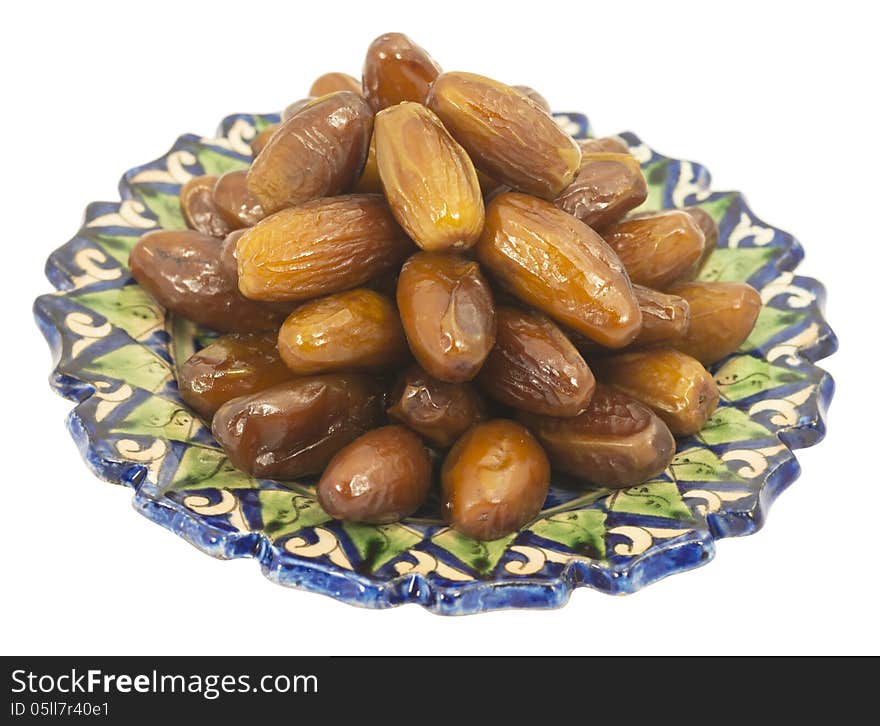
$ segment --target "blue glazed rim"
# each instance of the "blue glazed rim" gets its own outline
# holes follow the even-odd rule
[[[792,291],[797,307],[808,312],[798,325],[816,327],[814,336],[791,352],[799,371],[814,387],[809,399],[796,407],[794,422],[775,429],[763,419],[785,451],[775,452],[748,507],[722,506],[696,517],[681,534],[654,541],[641,553],[614,534],[608,536],[611,553],[606,561],[577,556],[565,563],[548,561],[534,576],[515,576],[518,553],[506,553],[491,574],[460,583],[431,572],[425,574],[415,571],[383,579],[340,567],[329,560],[299,557],[258,531],[231,531],[225,519],[202,516],[149,480],[147,466],[108,455],[87,408],[83,408],[97,392],[94,382],[65,370],[74,357],[65,338],[69,333],[59,316],[69,312],[65,293],[82,290],[77,259],[84,254],[98,270],[84,288],[97,291],[126,283],[119,279],[100,279],[113,260],[93,255],[91,242],[81,233],[48,257],[45,274],[60,293],[41,296],[33,305],[37,323],[50,345],[56,363],[50,382],[58,394],[81,404],[68,415],[67,426],[90,468],[102,479],[133,488],[135,509],[210,555],[224,559],[251,557],[259,562],[266,577],[280,584],[316,592],[355,605],[379,609],[414,602],[444,616],[508,608],[556,608],[566,603],[573,588],[587,586],[611,594],[628,594],[665,576],[698,567],[714,557],[716,539],[751,534],[761,527],[771,504],[797,477],[801,469],[790,450],[812,445],[824,438],[826,411],[834,392],[833,378],[812,364],[837,350],[837,338],[822,317],[826,290],[816,280],[790,275],[804,256],[801,245],[789,234],[765,224],[752,213],[741,194],[711,191],[708,171],[697,163],[668,158],[648,148],[632,132],[620,135],[649,174],[662,169],[661,184],[654,186],[656,207],[675,207],[697,202],[707,204],[736,195],[720,223],[720,237],[726,244],[744,224],[771,236],[772,259],[751,271],[747,281],[762,290],[782,279]],[[154,161],[127,171],[120,183],[120,200],[139,204],[134,182],[146,172],[169,169],[168,157],[211,141],[190,134],[180,137],[168,153]],[[230,140],[241,128],[274,122],[276,115],[239,114],[225,118],[217,137]],[[669,522],[642,515],[611,520],[618,529],[651,529]],[[119,214],[121,202],[98,202],[88,206],[83,231],[93,220]],[[589,136],[589,123],[583,114],[557,114],[557,119],[577,137]],[[245,163],[250,159],[242,144],[215,148],[217,154]],[[525,531],[520,549],[546,552],[547,541]],[[747,355],[759,358],[792,331],[782,330]],[[159,181],[155,188],[175,195],[179,186]],[[426,552],[441,562],[445,555],[428,544]],[[141,209],[141,219],[160,219],[148,209]],[[167,332],[152,334],[163,344],[167,344]],[[727,455],[733,450],[723,445],[712,449]],[[346,549],[349,560],[355,561],[356,553]],[[197,163],[192,172],[206,173]],[[131,228],[108,226],[112,232]],[[204,495],[208,504],[217,495]],[[787,392],[785,385],[772,390]]]

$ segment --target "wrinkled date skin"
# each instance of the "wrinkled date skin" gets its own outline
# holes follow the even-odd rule
[[[213,190],[218,178],[214,176],[199,176],[191,179],[185,183],[181,189],[179,196],[181,211],[188,227],[204,235],[212,237],[223,238],[233,229],[223,217],[213,197]]]
[[[261,152],[277,129],[280,127],[280,124],[273,124],[268,126],[261,131],[251,140],[250,144],[252,155],[255,158]]]
[[[591,484],[613,488],[624,488],[641,483],[662,473],[669,464],[675,452],[675,440],[668,428],[647,406],[613,388],[600,385],[596,389],[588,408],[578,416],[570,418],[560,418],[521,413],[518,418],[535,436],[545,449],[554,469]]]
[[[606,241],[616,252],[626,269],[632,282],[663,291],[672,284],[692,274],[704,251],[705,241],[703,234],[690,214],[679,210],[670,210],[624,220],[604,230],[603,235]]]
[[[321,472],[330,460],[340,449],[377,424],[381,418],[381,392],[370,378],[356,374],[332,374],[321,376],[297,378],[253,394],[233,399],[222,405],[215,414],[212,424],[213,433],[234,466],[255,477],[288,480]]]
[[[129,265],[135,280],[161,304],[175,313],[220,332],[252,332],[277,329],[286,314],[279,308],[250,300],[241,295],[234,275],[230,275],[221,258],[222,247],[220,241],[194,231],[158,230],[143,235],[132,250],[129,259]]]
[[[555,323],[544,316],[510,307],[500,306],[496,311],[497,327],[496,342],[479,375],[479,384],[484,391],[500,402],[518,409],[551,416],[567,417],[576,416],[587,408],[595,388],[595,379],[590,369],[577,350]]]
[[[454,255],[439,253],[419,252],[408,259],[400,273],[397,289],[397,303],[406,336],[415,358],[429,374],[443,381],[460,382],[471,380],[483,364],[495,341],[495,308],[490,288],[477,263]]]
[[[309,91],[309,96],[314,97],[318,97],[333,93],[340,91],[349,91],[363,96],[361,81],[348,74],[339,72],[329,72],[318,77],[313,83]]]
[[[589,160],[588,155],[598,153],[629,154],[629,148],[625,142],[615,137],[598,137],[600,138],[582,139],[576,140],[583,154],[582,160],[582,166]]]
[[[456,530],[469,537],[480,540],[494,540],[518,530],[539,513],[548,492],[550,480],[550,466],[546,454],[528,430],[515,422],[501,419],[477,425],[468,431],[453,447],[444,461],[441,477],[442,486],[441,509],[444,518]]]
[[[540,197],[553,199],[571,183],[580,167],[581,152],[577,143],[559,127],[550,115],[536,103],[513,88],[477,74],[455,72],[441,74],[434,83],[429,94],[428,105],[472,158],[476,166],[499,182]]]
[[[513,88],[531,100],[548,113],[551,113],[551,108],[549,103],[545,98],[545,97],[532,87],[525,85],[514,85]]]
[[[378,37],[369,45],[363,68],[362,83],[366,100],[376,112],[405,101],[424,103],[431,85],[440,73],[441,69],[428,53],[405,35],[400,33],[390,33]]]
[[[648,406],[661,418],[676,437],[698,433],[716,408],[719,400],[719,391],[712,376],[699,361],[679,351],[667,348],[658,348],[640,352],[627,353],[593,360],[592,365],[601,383],[612,385]]]
[[[244,169],[225,173],[217,180],[213,190],[213,200],[218,211],[230,229],[238,229],[255,225],[265,216],[260,203],[247,191],[246,180],[247,173]]]
[[[362,288],[327,296],[303,304],[294,310],[285,321],[278,334],[278,348],[283,360],[291,371],[299,375],[345,371],[380,371],[399,366],[408,359],[408,350],[398,314],[391,301],[382,295],[369,289]]]
[[[471,385],[466,383],[447,383],[431,376],[415,364],[405,371],[398,381],[390,397],[389,415],[420,434],[433,445],[442,448],[448,448],[470,427],[486,418],[485,406],[479,395]]]
[[[389,425],[367,432],[338,452],[329,463],[317,486],[317,496],[322,508],[331,516],[339,520],[380,524],[398,521],[416,511],[426,499],[431,483],[431,463],[429,455],[419,436],[400,425]]]
[[[178,386],[182,399],[203,418],[209,422],[218,408],[231,399],[260,391],[292,378],[292,374],[281,359],[276,346],[276,335],[272,332],[248,334],[228,334],[219,338],[187,359],[179,369]]]
[[[476,171],[466,152],[452,137],[433,113],[421,104],[406,102],[380,111],[375,120],[376,157],[382,186],[395,219],[421,248],[429,251],[460,250],[471,247],[479,237],[484,221],[483,199]]]
[[[357,287],[396,268],[413,251],[414,246],[395,221],[384,199],[379,195],[349,195],[316,200],[274,214],[246,231],[239,239],[236,252],[239,275],[239,286],[243,294],[251,299],[277,301],[300,301]]]
[[[692,356],[705,365],[714,363],[733,353],[746,339],[753,329],[762,305],[760,294],[748,284],[733,282],[689,282],[673,286],[670,291],[686,300],[691,310],[691,326],[684,338],[675,343],[674,347]]]
[[[637,160],[627,153],[592,152],[583,156],[580,170],[572,183],[553,201],[559,208],[576,217],[592,228],[601,229],[621,219],[630,211],[644,202],[647,196],[647,184]]]
[[[267,214],[317,198],[336,195],[349,190],[360,175],[366,159],[372,130],[373,116],[363,97],[349,91],[341,91],[318,99],[307,105],[282,124],[253,162],[247,175],[247,189],[260,203]]]
[[[620,348],[630,344],[642,327],[642,315],[625,269],[611,248],[588,226],[546,201],[518,193],[503,193],[493,199],[488,206],[484,230],[475,248],[479,262],[500,282],[519,298],[564,325],[607,347]]]

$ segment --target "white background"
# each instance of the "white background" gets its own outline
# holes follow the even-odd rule
[[[878,561],[880,557],[877,364],[878,296],[878,149],[876,8],[873,3],[491,2],[159,2],[15,3],[4,10],[2,57],[2,201],[3,389],[0,527],[3,584],[0,648],[4,653],[401,654],[878,653]],[[125,169],[161,155],[181,132],[209,134],[228,112],[276,110],[305,93],[314,77],[329,69],[359,73],[363,52],[374,36],[393,29],[409,33],[447,69],[469,70],[539,88],[557,110],[585,110],[599,135],[631,129],[664,154],[702,161],[713,171],[715,189],[743,189],[757,215],[797,235],[808,253],[799,273],[819,277],[828,287],[827,315],[841,338],[841,352],[823,363],[839,383],[824,443],[797,454],[805,472],[774,506],[765,529],[752,537],[719,542],[716,559],[698,570],[674,576],[623,599],[581,589],[558,611],[504,612],[444,619],[414,606],[370,612],[269,583],[252,561],[216,562],[133,511],[129,491],[100,482],[87,471],[63,424],[71,404],[49,391],[50,356],[29,312],[34,296],[51,290],[42,273],[45,256],[75,233],[87,201],[116,199],[116,181]]]

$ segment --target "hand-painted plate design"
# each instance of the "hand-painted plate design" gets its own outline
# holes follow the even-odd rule
[[[136,509],[207,553],[221,558],[254,557],[271,580],[367,607],[386,607],[413,602],[441,614],[462,614],[500,608],[555,607],[565,603],[574,587],[587,586],[609,593],[628,593],[671,573],[697,567],[713,557],[716,539],[756,532],[777,495],[796,479],[800,469],[791,449],[813,445],[824,436],[824,413],[834,389],[832,378],[813,363],[836,350],[836,337],[822,318],[823,288],[814,280],[792,274],[803,253],[795,238],[757,219],[740,193],[710,191],[708,171],[698,164],[663,157],[630,132],[621,135],[642,164],[651,190],[644,209],[702,205],[720,224],[719,246],[702,273],[701,279],[747,281],[761,291],[764,306],[753,333],[739,351],[712,368],[722,394],[722,404],[699,436],[681,440],[672,466],[658,479],[621,492],[572,490],[564,481],[555,482],[541,516],[517,534],[486,544],[470,540],[427,517],[381,526],[342,524],[331,520],[317,504],[312,483],[290,484],[254,480],[233,469],[203,423],[178,397],[174,368],[214,335],[167,313],[130,278],[127,255],[141,234],[156,227],[183,228],[176,194],[187,178],[247,167],[251,157],[249,141],[278,116],[242,114],[225,118],[215,138],[183,135],[165,156],[126,172],[120,184],[121,201],[89,204],[81,230],[48,258],[46,271],[57,292],[38,297],[33,310],[57,362],[50,381],[58,393],[77,402],[67,423],[90,468],[104,480],[132,487]],[[578,137],[589,135],[586,117],[557,113],[558,122]]]

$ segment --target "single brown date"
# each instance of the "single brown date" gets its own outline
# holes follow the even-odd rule
[[[383,193],[383,189],[379,172],[376,154],[376,147],[375,124],[373,134],[372,134],[365,165],[360,177],[354,187],[353,191],[359,193]]]
[[[307,96],[291,103],[282,110],[281,117],[281,123],[285,122],[298,113],[311,103],[317,99],[312,96]]]
[[[576,140],[581,149],[583,156],[587,158],[589,154],[600,153],[629,154],[629,148],[624,141],[616,137],[601,137],[597,138],[583,139]],[[585,160],[582,156],[582,167]],[[590,161],[588,157],[585,161]]]
[[[414,246],[397,224],[381,195],[348,195],[314,200],[272,215],[246,231],[238,241],[236,253],[239,275],[239,287],[245,296],[258,300],[283,301],[300,301],[361,286],[372,279],[394,270],[413,250]]]
[[[317,496],[322,508],[335,519],[379,524],[398,521],[416,511],[426,499],[431,483],[431,463],[429,455],[418,435],[399,425],[390,425],[368,431],[339,451],[328,464],[317,486]]]
[[[363,96],[361,81],[348,74],[339,72],[329,72],[318,77],[313,83],[309,91],[309,96],[314,97],[318,97],[333,93],[340,91],[349,91]]]
[[[500,305],[496,312],[497,326],[496,342],[479,375],[479,384],[484,391],[503,404],[534,413],[564,417],[576,416],[587,408],[595,387],[595,379],[590,369],[577,350],[555,323],[542,315]]]
[[[703,233],[705,243],[703,252],[700,258],[695,265],[691,277],[696,276],[702,268],[708,258],[717,247],[719,232],[718,226],[714,219],[708,212],[697,206],[684,207],[682,211],[684,211],[691,215],[697,225]]]
[[[428,105],[472,158],[476,166],[499,182],[540,197],[553,199],[572,182],[580,166],[581,152],[576,142],[558,126],[551,116],[536,103],[513,88],[488,78],[470,73],[453,72],[440,75],[433,84],[428,99]]]
[[[551,113],[551,108],[549,103],[544,96],[532,87],[525,85],[514,85],[513,88],[531,100],[548,113]]]
[[[674,435],[681,436],[695,434],[702,428],[717,406],[719,399],[719,391],[711,374],[693,357],[669,348],[658,348],[645,351],[620,354],[591,361],[600,382],[611,385],[647,405],[665,422]]]
[[[486,418],[485,406],[476,390],[469,383],[447,383],[431,376],[416,364],[404,371],[391,394],[388,414],[420,434],[432,444],[441,448],[448,448],[472,425]]]
[[[675,440],[665,423],[644,404],[608,386],[598,385],[586,411],[576,417],[562,418],[521,413],[518,418],[535,436],[544,447],[554,469],[591,484],[613,488],[624,488],[641,483],[662,473],[669,464],[675,452]]]
[[[259,202],[247,191],[246,180],[247,173],[244,169],[226,173],[217,179],[213,189],[213,198],[215,205],[221,216],[231,230],[252,226],[259,222],[265,215]]]
[[[619,348],[631,343],[642,327],[642,315],[625,269],[612,249],[588,226],[546,201],[518,193],[503,193],[493,199],[487,209],[486,222],[481,238],[475,248],[478,259],[489,272],[515,295],[560,323],[607,347]]]
[[[748,284],[731,282],[688,282],[673,286],[670,291],[686,300],[691,310],[691,326],[683,339],[673,344],[676,348],[692,356],[705,365],[709,365],[726,357],[738,349],[752,331],[762,306],[760,294]]]
[[[288,480],[307,475],[320,473],[340,449],[377,424],[381,417],[381,392],[371,378],[356,374],[333,374],[293,379],[257,393],[232,399],[221,406],[213,417],[212,432],[234,466],[255,477]]]
[[[251,151],[254,158],[261,152],[277,129],[279,128],[280,124],[271,124],[255,135],[253,139],[250,142]]]
[[[375,112],[405,101],[424,103],[431,85],[441,72],[440,68],[427,52],[402,33],[389,33],[380,36],[373,41],[368,49],[363,67],[362,82],[365,97]]]
[[[472,379],[480,369],[495,341],[495,308],[489,285],[476,262],[452,255],[441,253],[419,252],[408,259],[401,270],[397,287],[397,303],[406,336],[415,358],[432,376],[447,382],[460,382]]]
[[[273,332],[261,333],[224,335],[194,354],[181,365],[178,377],[178,386],[182,399],[203,418],[209,422],[218,408],[227,401],[237,397],[260,391],[292,378],[292,374],[281,359],[276,346],[276,336]]]
[[[516,531],[535,517],[540,511],[549,489],[550,467],[546,454],[528,430],[515,422],[499,419],[477,425],[464,434],[446,456],[441,472],[441,511],[445,520],[456,530],[469,537],[480,540],[494,540]]]
[[[705,244],[704,235],[692,216],[686,212],[678,210],[668,210],[622,221],[604,230],[603,235],[606,241],[616,252],[626,269],[632,282],[661,290],[693,273],[703,253]]]
[[[267,214],[317,198],[336,195],[349,190],[360,175],[366,159],[372,130],[372,112],[362,97],[349,91],[342,91],[317,99],[283,122],[253,162],[247,175],[247,189],[260,203]]]
[[[278,348],[284,362],[291,371],[299,375],[304,375],[342,371],[367,371],[380,372],[387,368],[398,366],[408,359],[408,350],[398,314],[390,300],[378,293],[368,289],[361,288],[331,295],[304,303],[295,309],[284,322],[278,334]]]
[[[232,229],[219,210],[213,195],[213,190],[218,177],[206,175],[192,178],[182,186],[179,196],[181,211],[188,227],[204,235],[221,238],[225,237]]]
[[[630,211],[644,202],[647,196],[647,184],[637,160],[628,153],[591,152],[583,156],[580,168],[574,181],[553,201],[559,208],[576,217],[592,228],[601,229],[621,219]]]
[[[245,298],[239,291],[236,279],[225,267],[221,257],[222,243],[215,238],[206,236],[194,231],[172,230],[157,230],[143,235],[130,253],[129,266],[134,279],[162,305],[173,312],[200,324],[221,332],[251,332],[276,329],[284,318],[284,312],[276,306],[267,305]]]
[[[452,137],[433,112],[418,103],[405,102],[379,112],[375,120],[376,158],[382,186],[395,219],[421,248],[430,251],[459,250],[471,247],[479,237],[484,221],[483,199],[476,171],[466,152]]]

